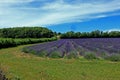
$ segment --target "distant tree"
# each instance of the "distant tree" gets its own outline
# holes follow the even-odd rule
[[[60,35],[63,33],[59,32],[56,34]]]
[[[64,33],[60,36],[62,37],[60,38],[75,38],[75,33],[72,31],[68,31],[70,32]]]
[[[89,33],[88,32],[84,32],[80,34],[82,35],[79,37],[84,38],[88,38],[89,37]]]
[[[75,35],[76,39],[77,38],[81,37],[81,33],[80,32],[76,32]]]
[[[109,33],[107,32],[103,32],[102,35],[102,37],[106,38],[104,37],[109,37]]]
[[[101,37],[102,31],[96,30],[94,32],[93,30],[90,34],[90,37],[97,38],[97,37]]]
[[[105,32],[97,30],[90,32],[81,32],[83,33],[79,32],[74,32],[72,31],[61,34],[61,38],[105,38],[116,37],[120,37],[120,31],[119,31]]]
[[[14,28],[6,28],[0,29],[0,37],[7,38],[49,38],[54,36],[54,33],[50,30],[46,28],[40,27],[16,27]]]
[[[109,37],[120,37],[120,32],[118,31],[113,31],[109,32]]]

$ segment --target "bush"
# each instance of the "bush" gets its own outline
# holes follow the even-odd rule
[[[107,53],[103,52],[102,52],[100,56],[101,58],[105,58],[107,55]]]
[[[93,53],[86,53],[84,57],[84,58],[89,60],[98,59],[96,55]]]
[[[60,53],[58,52],[52,52],[50,55],[51,58],[61,58]]]
[[[48,52],[43,51],[37,54],[37,55],[41,57],[46,57],[47,53]]]
[[[39,38],[35,39],[31,38],[19,39],[5,38],[0,38],[0,48],[5,48],[18,46],[18,45],[31,44],[45,42],[57,40],[57,38],[52,37],[54,38]]]
[[[115,61],[120,61],[120,54],[112,54],[114,55],[106,56],[105,58],[106,60]]]
[[[79,58],[79,57],[76,52],[70,52],[69,56],[68,54],[67,57],[68,59],[77,58],[75,59]]]
[[[7,39],[1,38],[0,39],[0,48],[4,48],[17,46],[16,45],[16,44],[14,40],[13,39],[5,38]]]

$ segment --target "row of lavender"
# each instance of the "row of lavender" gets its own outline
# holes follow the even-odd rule
[[[85,56],[86,53],[95,53],[96,56],[102,56],[103,54],[106,55],[120,54],[120,38],[86,38],[82,39],[63,39],[56,41],[40,44],[35,45],[24,48],[24,51],[27,52],[31,52],[38,55],[42,56],[53,57],[74,57]]]

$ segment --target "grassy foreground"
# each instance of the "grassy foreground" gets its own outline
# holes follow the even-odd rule
[[[108,61],[100,60],[89,61],[82,58],[80,59],[59,59],[41,58],[31,54],[26,54],[22,52],[21,53],[21,48],[25,47],[23,46],[19,46],[17,47],[10,48],[4,49],[0,49],[0,67],[4,72],[9,79],[14,80],[120,80],[120,62],[112,62]]]

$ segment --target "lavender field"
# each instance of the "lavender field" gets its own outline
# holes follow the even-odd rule
[[[81,39],[63,39],[56,41],[44,43],[31,46],[29,46],[25,48],[24,47],[24,52],[32,53],[36,54],[40,56],[55,57],[73,57],[75,58],[81,56],[85,56],[85,54],[90,53],[94,53],[96,56],[101,57],[106,55],[109,56],[115,54],[120,54],[120,38],[83,38]]]

